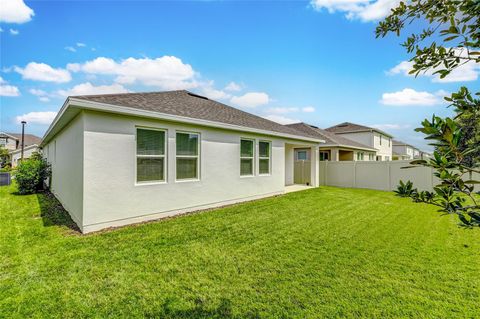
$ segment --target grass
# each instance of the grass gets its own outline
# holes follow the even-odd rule
[[[44,194],[23,196],[15,195],[15,186],[0,187],[0,317],[151,317],[174,318],[299,318],[356,317],[471,318],[479,316],[478,303],[480,296],[480,229],[460,229],[454,216],[442,216],[432,207],[396,197],[391,193],[385,192],[324,187],[187,216],[89,235],[81,235],[71,229],[71,222],[54,199]]]

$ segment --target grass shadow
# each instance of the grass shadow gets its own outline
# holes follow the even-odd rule
[[[76,233],[80,233],[80,229],[78,227],[67,212],[62,205],[55,197],[52,193],[48,191],[44,191],[36,194],[37,199],[41,212],[41,216],[43,223],[43,225],[47,227],[54,226],[66,227],[71,231]]]

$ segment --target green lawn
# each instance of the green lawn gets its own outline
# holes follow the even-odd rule
[[[480,229],[460,229],[454,216],[441,216],[433,207],[414,203],[385,192],[324,187],[172,219],[88,235],[80,235],[68,227],[69,223],[54,200],[44,195],[19,196],[14,194],[15,187],[0,187],[0,317],[94,317],[231,318],[301,318],[350,317],[472,318],[480,316]]]

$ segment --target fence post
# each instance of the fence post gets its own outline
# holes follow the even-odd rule
[[[354,159],[353,164],[353,188],[356,188],[356,162]]]

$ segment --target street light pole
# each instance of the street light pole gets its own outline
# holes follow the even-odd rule
[[[22,127],[21,145],[21,161],[23,161],[24,155],[24,130],[26,122],[27,121],[21,121]]]

